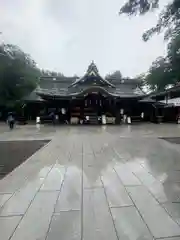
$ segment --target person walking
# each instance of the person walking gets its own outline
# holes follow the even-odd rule
[[[50,115],[53,125],[55,125],[56,121],[56,116],[54,112],[51,112]]]
[[[13,115],[14,114],[10,113],[7,120],[10,130],[12,130],[14,127],[15,120]]]

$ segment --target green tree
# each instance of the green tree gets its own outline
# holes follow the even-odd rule
[[[17,101],[22,99],[26,95],[30,93],[36,86],[38,82],[38,79],[40,75],[40,71],[37,67],[35,62],[31,58],[28,54],[24,53],[19,47],[12,45],[7,44],[7,45],[4,44],[0,46],[0,105],[14,105]]]
[[[151,90],[155,90],[159,91],[164,90],[167,85],[172,84],[172,80],[170,76],[171,70],[170,65],[167,59],[162,57],[159,57],[153,62],[148,72],[145,80],[147,85],[149,85]]]
[[[167,57],[171,65],[172,71],[172,76],[177,83],[180,79],[180,66],[179,68],[180,64],[180,35],[177,35],[176,37],[172,39],[168,45],[167,52]]]
[[[179,69],[180,63],[180,35],[177,36],[173,38],[172,38],[168,45],[167,50],[167,55],[165,58],[161,57],[157,58],[152,64],[145,78],[145,84],[147,84],[153,90],[164,90],[167,86],[168,85],[174,85],[178,83],[180,79],[180,67]]]
[[[118,70],[117,70],[111,74],[106,75],[105,78],[107,79],[111,79],[115,78],[121,80],[122,79],[122,75],[120,71]]]
[[[165,30],[165,34],[163,38],[168,39],[172,37],[176,37],[180,32],[180,0],[173,0],[172,2],[166,5],[159,15],[159,17],[156,25],[144,33],[143,36],[144,41],[147,41],[153,34],[158,33],[159,33]],[[120,10],[120,14],[135,15],[143,15],[150,11],[151,11],[159,7],[159,0],[127,0],[127,2],[122,6]]]

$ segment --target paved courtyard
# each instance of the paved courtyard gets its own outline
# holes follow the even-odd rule
[[[0,181],[0,239],[5,240],[123,240],[149,240],[153,239],[174,240],[180,240],[180,145],[166,141],[166,138],[180,137],[180,126],[169,124],[165,125],[143,124],[131,126],[91,126],[87,127],[83,126],[72,127],[68,126],[57,127],[49,126],[43,126],[39,129],[32,125],[18,127],[12,131],[7,130],[7,126],[0,125],[0,141],[29,140],[38,140],[51,139],[49,143],[39,150],[6,177]]]

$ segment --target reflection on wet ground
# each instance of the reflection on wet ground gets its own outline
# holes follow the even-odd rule
[[[159,239],[180,240],[180,146],[160,138],[171,138],[180,136],[180,129],[178,125],[159,125],[147,124],[132,126],[117,126],[65,127],[50,127],[42,126],[38,129],[34,126],[18,127],[12,132],[5,131],[2,125],[0,129],[0,139],[8,140],[25,138],[32,139],[46,139],[51,137],[52,141],[23,164],[17,168],[0,182],[0,231],[3,239],[21,240],[44,239],[52,240],[59,239],[66,240],[75,239],[91,240],[128,239],[132,240]]]
[[[0,179],[4,177],[8,174],[15,168],[19,166],[21,164],[34,153],[50,141],[46,140],[31,140],[29,141],[0,141],[0,155],[1,153],[0,162]]]
[[[166,138],[161,138],[171,143],[180,144],[180,137],[173,137],[175,138],[171,137],[172,138],[168,137],[164,137]]]

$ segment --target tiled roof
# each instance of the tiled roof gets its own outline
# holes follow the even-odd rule
[[[133,97],[145,96],[144,92],[138,87],[138,81],[131,79],[120,79],[114,78],[108,79],[104,79],[100,76],[96,65],[92,62],[88,68],[87,72],[82,78],[74,77],[69,77],[61,76],[55,77],[49,76],[41,77],[38,88],[29,96],[29,100],[42,101],[41,96],[42,98],[51,97],[63,98],[65,97],[80,96],[94,90],[95,91],[99,91],[107,95],[118,97],[122,97],[126,98]]]

